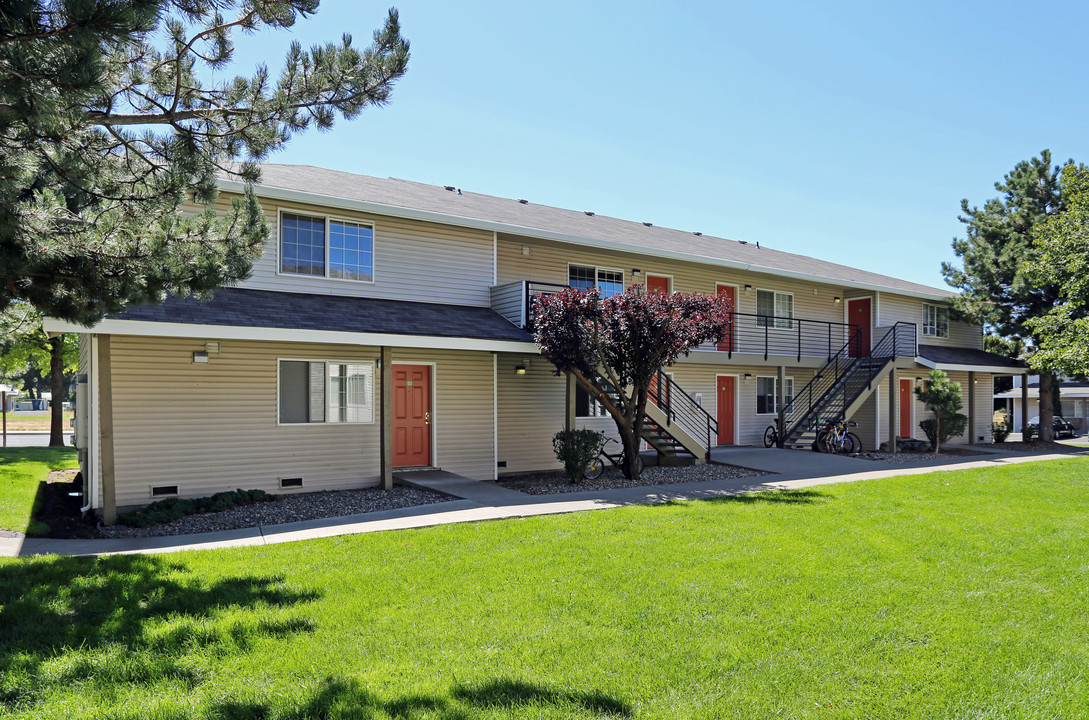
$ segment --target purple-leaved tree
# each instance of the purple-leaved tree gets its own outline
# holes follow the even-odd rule
[[[557,374],[569,372],[595,389],[595,395],[613,419],[619,432],[626,460],[624,471],[627,478],[638,479],[640,465],[636,462],[650,388],[659,370],[675,363],[678,358],[705,342],[722,340],[729,331],[731,306],[728,298],[686,293],[648,293],[640,286],[633,286],[621,294],[603,298],[596,290],[580,291],[572,289],[536,298],[534,336],[543,356],[555,366]],[[602,386],[611,386],[616,394],[609,396]]]

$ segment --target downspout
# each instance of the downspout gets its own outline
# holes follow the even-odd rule
[[[85,505],[79,509],[81,516],[88,512],[92,509],[96,495],[97,467],[97,454],[96,447],[98,435],[97,400],[97,388],[98,382],[97,363],[98,341],[97,336],[93,334],[89,337],[91,345],[88,355],[88,361],[91,366],[88,370],[87,409],[86,422],[87,426],[86,475],[84,479]]]

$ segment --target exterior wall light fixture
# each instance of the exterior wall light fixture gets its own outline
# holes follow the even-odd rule
[[[193,354],[193,363],[198,364],[205,364],[209,363],[209,356],[208,352],[204,351],[194,351]]]
[[[525,364],[521,364],[515,367],[515,375],[525,375],[527,370]]]

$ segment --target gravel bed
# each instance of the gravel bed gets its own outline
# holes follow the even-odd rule
[[[606,469],[599,478],[573,483],[560,471],[520,475],[499,479],[497,484],[506,488],[533,495],[625,488],[756,477],[772,474],[737,466],[707,463],[702,465],[682,466],[649,466],[644,469],[638,483],[625,478],[619,469],[611,467]]]
[[[307,493],[295,495],[279,495],[272,501],[237,507],[221,512],[200,514],[180,518],[169,523],[143,528],[136,528],[119,525],[101,527],[100,531],[104,536],[114,538],[132,538],[177,535],[239,529],[342,516],[444,502],[452,498],[431,491],[401,486],[396,486],[388,491],[381,488]]]
[[[943,451],[939,453],[927,452],[904,452],[896,453],[864,451],[850,456],[890,464],[907,464],[927,461],[956,459],[971,456],[985,456],[990,453],[958,449],[950,451]]]

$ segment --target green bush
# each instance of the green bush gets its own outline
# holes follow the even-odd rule
[[[565,473],[573,483],[577,483],[583,478],[588,467],[601,448],[603,437],[602,433],[588,429],[561,430],[553,436],[553,446],[557,459],[563,464]]]
[[[1012,421],[1008,414],[1001,410],[994,413],[993,419],[994,421],[991,427],[993,442],[998,443],[1005,442],[1012,430]]]
[[[918,423],[930,442],[931,449],[936,448],[939,438],[941,444],[945,444],[950,438],[963,434],[967,427],[968,419],[966,415],[959,413],[954,414],[943,417],[941,425],[941,438],[936,437],[934,419],[928,419]]]
[[[239,490],[222,492],[207,497],[190,499],[172,498],[155,502],[147,506],[120,516],[117,520],[122,524],[133,527],[146,527],[166,523],[187,516],[202,513],[223,511],[233,507],[271,501],[276,498],[261,490]]]

